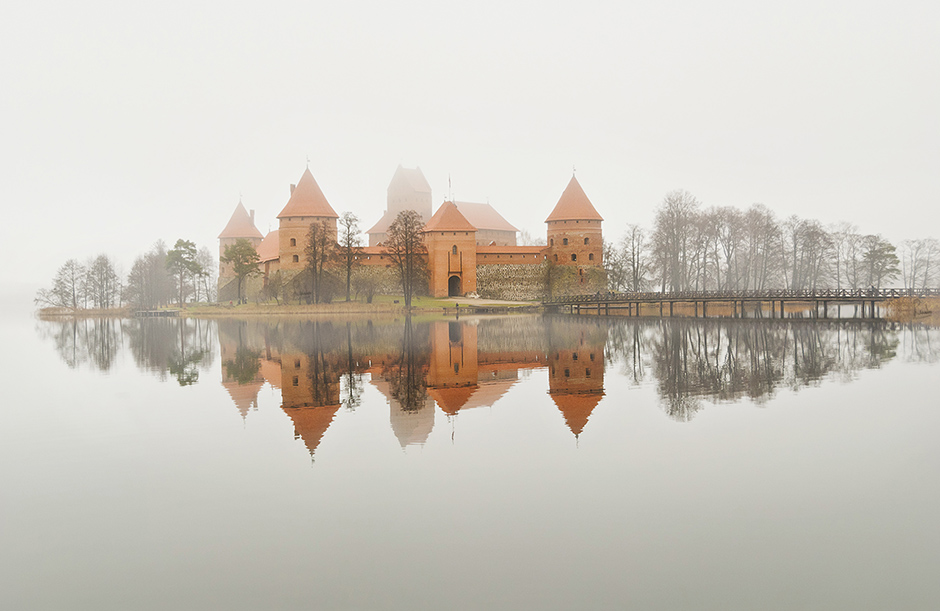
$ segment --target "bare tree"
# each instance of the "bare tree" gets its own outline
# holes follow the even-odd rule
[[[351,212],[344,212],[339,221],[339,247],[346,274],[346,301],[349,302],[351,295],[351,280],[353,268],[359,263],[358,256],[361,244],[360,231],[358,226],[359,218]]]
[[[627,278],[626,289],[636,292],[647,290],[649,282],[648,274],[651,268],[648,249],[648,242],[644,230],[636,224],[627,225],[627,229],[621,241],[621,251],[623,255],[624,264],[627,269]]]
[[[312,301],[317,304],[327,296],[326,288],[328,269],[337,256],[337,244],[335,240],[335,234],[329,224],[323,220],[312,223],[308,231],[305,249],[306,263],[305,271],[309,276]]]
[[[57,307],[69,308],[73,310],[78,309],[83,297],[82,288],[86,272],[84,267],[75,259],[69,259],[59,268],[54,279],[52,288],[48,290],[44,289],[39,290],[34,300],[36,304]]]
[[[217,271],[216,258],[211,251],[207,247],[203,246],[199,250],[196,257],[196,262],[199,267],[197,276],[198,284],[201,285],[203,295],[206,302],[211,302],[215,300],[214,291],[214,277]],[[196,300],[199,301],[199,295],[197,290]]]
[[[743,267],[741,271],[742,281],[738,288],[745,290],[750,289],[761,290],[778,284],[781,260],[778,254],[782,248],[782,231],[772,212],[762,204],[753,204],[744,215],[745,245],[744,261],[739,261],[739,268]]]
[[[534,236],[527,230],[522,230],[519,234],[519,239],[518,241],[519,245],[528,246],[546,246],[546,238],[543,236]]]
[[[907,240],[903,243],[902,258],[903,281],[906,288],[926,288],[937,279],[938,271],[940,271],[940,242],[932,238],[913,240]]]
[[[654,261],[661,279],[661,290],[681,291],[689,288],[692,271],[692,260],[696,251],[695,241],[696,225],[699,203],[692,194],[678,189],[667,194],[657,211],[651,238],[654,256]]]
[[[623,251],[614,244],[605,239],[603,243],[603,255],[602,259],[608,282],[608,289],[616,291],[622,291],[627,284],[627,279],[628,273],[625,263]]]
[[[425,255],[426,249],[421,231],[424,225],[422,218],[416,211],[410,210],[400,212],[389,228],[385,246],[398,271],[403,293],[406,308],[410,308],[413,296],[418,289],[426,282],[427,276]]]
[[[107,255],[101,254],[94,259],[86,268],[85,283],[85,292],[95,308],[104,309],[115,307],[120,299],[121,285],[120,279],[111,260]]]

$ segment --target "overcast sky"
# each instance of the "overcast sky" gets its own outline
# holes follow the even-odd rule
[[[398,164],[421,167],[432,187],[435,209],[448,194],[448,176],[455,199],[491,203],[515,226],[543,236],[544,222],[575,169],[583,187],[605,220],[605,237],[618,238],[627,222],[650,226],[654,209],[669,190],[688,189],[706,206],[765,204],[782,217],[794,214],[830,223],[845,220],[894,241],[940,234],[940,2],[694,2],[262,2],[6,2],[0,4],[0,182],[4,285],[35,282],[47,285],[64,260],[109,253],[128,271],[134,258],[158,239],[186,238],[217,251],[217,238],[241,196],[263,232],[276,228],[276,217],[307,163],[335,210],[356,212],[365,230],[381,216],[389,180]]]

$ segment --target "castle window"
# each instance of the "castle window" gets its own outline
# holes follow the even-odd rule
[[[593,261],[594,259],[594,255],[595,254],[591,253],[589,255],[589,261]]]
[[[585,369],[585,377],[591,377],[591,370],[589,369]]]
[[[557,263],[558,259],[558,255],[556,253],[554,256],[554,259]]]
[[[572,252],[571,259],[572,261],[576,261],[577,259],[577,254],[573,253]]]
[[[291,247],[295,247],[296,245],[296,239],[294,238],[290,238],[290,245]]]
[[[594,353],[590,353],[590,360],[593,361],[595,360],[595,355]]]
[[[572,353],[572,357],[573,361],[577,361],[578,359],[578,353],[574,352],[576,353]]]
[[[293,262],[299,262],[299,256],[297,255],[293,255]]]
[[[589,238],[585,237],[584,240],[584,245],[588,245],[589,243]]]
[[[567,377],[565,378],[570,377],[570,370],[566,368],[564,371],[564,376]]]
[[[293,376],[292,383],[293,386],[299,386],[299,377],[297,376]]]
[[[457,255],[458,251],[457,247],[458,246],[454,245],[452,247],[452,253],[453,255]]]
[[[300,368],[301,363],[300,359],[295,359],[295,363],[294,364],[295,368]]]
[[[550,246],[554,246],[554,240],[553,237],[550,241]]]
[[[568,245],[568,238],[563,238],[563,245]]]

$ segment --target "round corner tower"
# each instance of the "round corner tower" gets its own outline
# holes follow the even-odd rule
[[[575,266],[581,268],[602,266],[603,241],[602,232],[603,219],[596,210],[573,175],[570,181],[553,210],[546,220],[549,260],[559,265]]]

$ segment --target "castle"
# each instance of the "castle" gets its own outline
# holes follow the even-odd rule
[[[388,187],[386,211],[368,231],[368,245],[359,249],[358,260],[361,265],[390,269],[392,264],[384,245],[389,227],[401,210],[413,210],[421,215],[428,273],[428,293],[434,297],[460,296],[472,294],[495,298],[536,299],[547,293],[592,293],[606,288],[602,257],[603,249],[602,218],[573,175],[546,220],[546,244],[541,246],[517,245],[517,230],[489,204],[446,201],[432,214],[431,189],[420,168],[408,169],[399,165]],[[257,251],[263,284],[279,269],[286,279],[294,278],[306,265],[304,251],[310,226],[322,222],[336,241],[338,216],[307,167],[296,185],[291,185],[289,199],[277,217],[279,227],[263,236],[254,224],[254,211],[248,212],[240,201],[220,236],[220,255],[239,239],[247,239]],[[235,275],[230,264],[221,264],[219,279],[219,300],[233,299]]]

